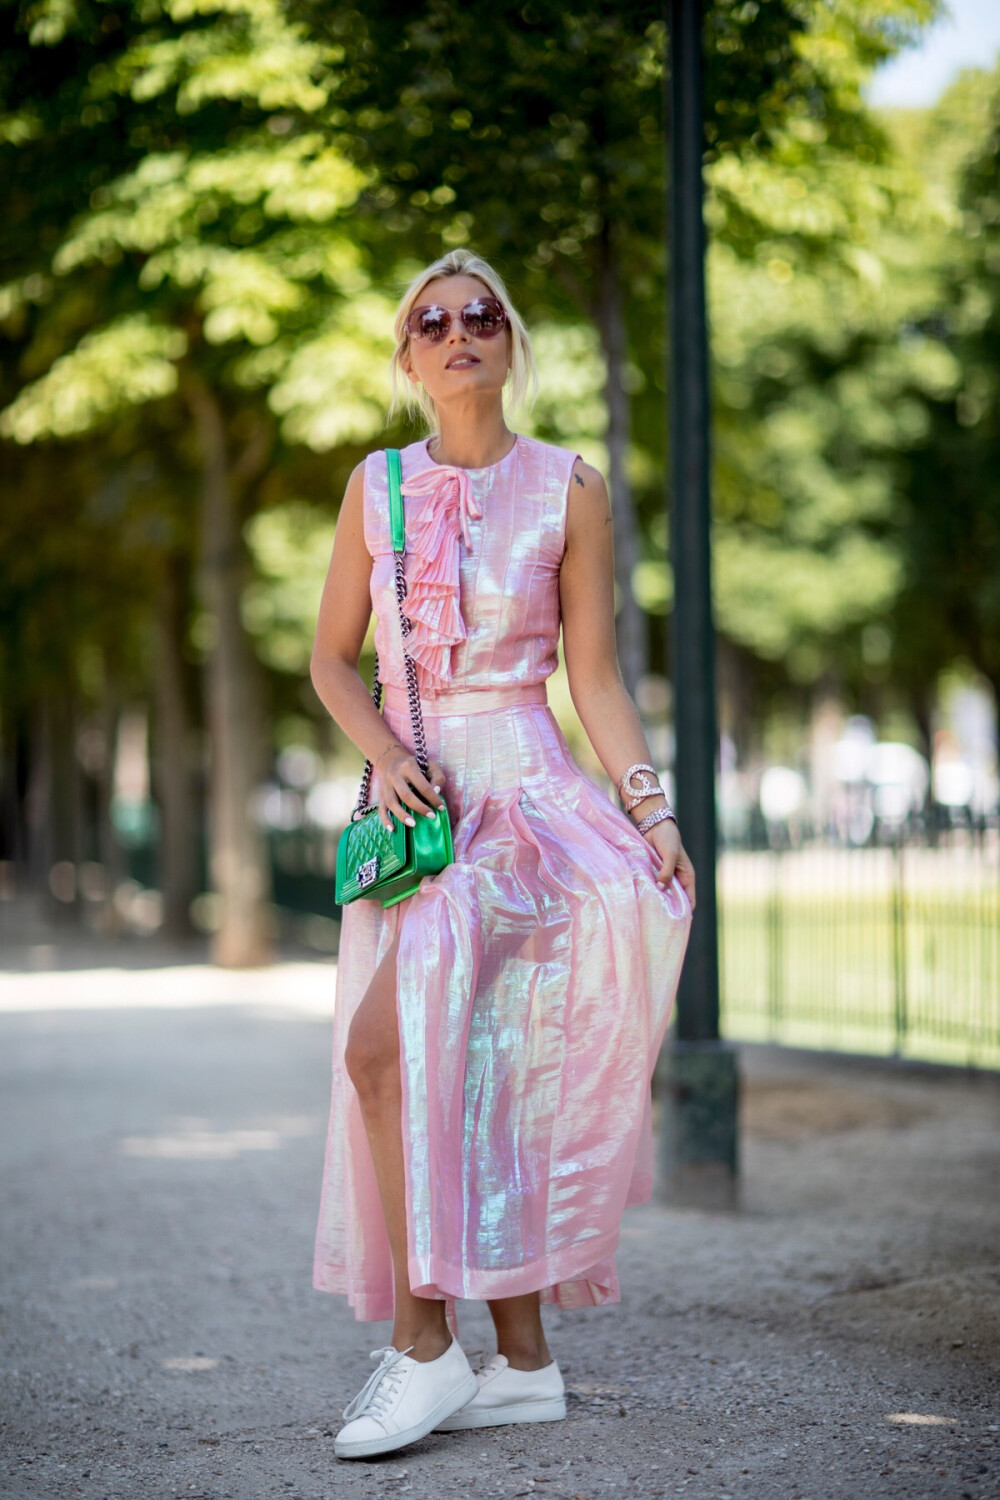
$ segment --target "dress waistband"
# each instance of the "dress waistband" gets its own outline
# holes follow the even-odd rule
[[[530,684],[518,684],[486,689],[462,689],[450,690],[434,695],[421,695],[421,712],[424,717],[436,717],[474,714],[505,707],[532,704],[548,704],[546,684],[542,682]],[[409,704],[406,690],[386,683],[383,689],[383,699],[385,708],[409,718]]]

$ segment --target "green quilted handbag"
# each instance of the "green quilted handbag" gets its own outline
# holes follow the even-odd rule
[[[417,813],[412,828],[390,813],[392,828],[387,830],[379,815],[378,804],[368,803],[373,763],[366,761],[357,803],[338,843],[334,899],[341,906],[360,898],[377,899],[386,908],[412,894],[425,876],[436,874],[454,859],[450,820],[446,804],[435,810],[433,819]],[[415,665],[404,645],[411,627],[402,609],[406,590],[404,570],[405,528],[401,484],[401,460],[399,450],[387,451],[391,532],[395,566],[395,586],[401,626],[407,689],[414,742],[414,752],[422,775],[428,776],[428,762]],[[372,698],[380,711],[382,689],[376,652]]]

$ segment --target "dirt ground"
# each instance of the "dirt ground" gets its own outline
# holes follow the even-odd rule
[[[378,1461],[344,1463],[332,1454],[341,1411],[369,1373],[368,1353],[388,1341],[389,1325],[356,1323],[343,1301],[311,1289],[311,1256],[326,1122],[333,964],[292,962],[252,975],[221,975],[198,962],[128,964],[53,950],[14,957],[0,974],[0,1432],[0,1493],[9,1500],[324,1500],[337,1495],[597,1500],[604,1496],[687,1496],[691,1500],[985,1500],[1000,1493],[1000,1078],[744,1046],[741,1209],[713,1214],[646,1206],[626,1215],[619,1259],[624,1296],[621,1306],[547,1316],[547,1333],[570,1386],[570,1417],[562,1424],[437,1435]],[[467,1352],[492,1352],[484,1309],[463,1302],[459,1320]]]

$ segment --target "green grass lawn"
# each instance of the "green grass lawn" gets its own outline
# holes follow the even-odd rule
[[[720,947],[723,1034],[734,1039],[779,1041],[785,1044],[884,1054],[992,1068],[1000,1067],[1000,879],[992,850],[907,849],[896,859],[890,850],[823,850],[723,854],[719,865]]]

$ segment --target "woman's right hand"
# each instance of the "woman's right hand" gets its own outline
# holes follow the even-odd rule
[[[408,824],[415,827],[415,815],[433,816],[433,810],[446,805],[439,793],[444,784],[444,772],[439,762],[428,760],[428,777],[424,777],[419,768],[415,755],[401,745],[391,747],[381,756],[376,764],[379,782],[379,816],[385,827],[391,829],[390,813]]]

